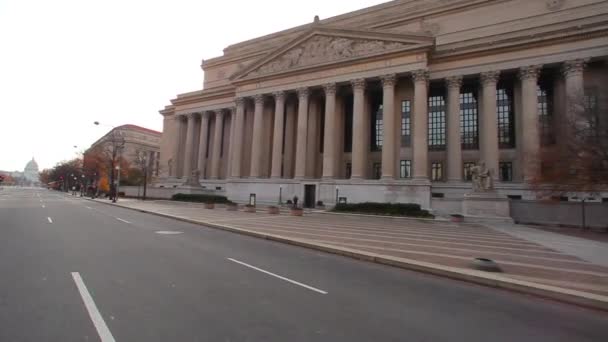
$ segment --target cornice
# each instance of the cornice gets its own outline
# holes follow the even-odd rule
[[[231,85],[226,86],[188,93],[178,95],[176,99],[171,100],[173,106],[177,106],[184,105],[193,104],[205,101],[226,98],[233,98],[235,95],[235,87]]]

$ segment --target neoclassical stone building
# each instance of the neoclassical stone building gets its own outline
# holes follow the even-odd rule
[[[498,191],[513,198],[533,198],[526,185],[539,169],[538,150],[560,142],[555,125],[562,119],[573,96],[583,96],[592,107],[606,102],[608,77],[608,0],[404,0],[394,1],[301,26],[226,47],[223,56],[203,61],[204,79],[203,90],[179,95],[160,113],[165,117],[160,159],[165,173],[161,186],[181,187],[196,168],[201,171],[200,183],[207,188],[225,191],[232,200],[245,201],[254,193],[258,201],[273,203],[296,195],[310,205],[319,200],[329,204],[342,197],[351,202],[370,201],[415,202],[438,211],[458,212],[463,194],[471,190],[469,168],[482,160],[492,170]]]

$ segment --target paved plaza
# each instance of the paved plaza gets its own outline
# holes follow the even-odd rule
[[[210,225],[249,231],[326,246],[327,245],[371,254],[410,260],[463,270],[469,270],[472,259],[480,257],[489,258],[498,262],[503,271],[500,276],[530,283],[546,285],[604,296],[608,296],[608,266],[600,262],[608,260],[608,243],[589,241],[536,230],[522,226],[504,225],[495,227],[478,224],[460,224],[443,221],[436,221],[334,214],[317,212],[307,212],[304,217],[290,217],[285,209],[280,215],[268,215],[262,207],[254,214],[242,212],[229,212],[220,206],[213,210],[204,209],[202,204],[184,203],[165,201],[139,201],[126,199],[119,202],[121,206],[157,213]]]

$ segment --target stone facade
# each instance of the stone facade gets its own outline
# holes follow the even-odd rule
[[[558,143],[554,125],[565,115],[566,101],[576,95],[592,97],[598,105],[606,103],[608,76],[608,0],[414,0],[394,1],[298,27],[226,47],[223,56],[202,62],[205,75],[203,90],[180,95],[160,113],[165,117],[161,145],[162,187],[181,187],[194,169],[200,170],[200,182],[207,189],[222,189],[232,200],[245,201],[254,193],[258,202],[276,203],[296,195],[310,205],[320,200],[329,205],[342,197],[350,202],[372,201],[415,202],[439,212],[461,212],[463,196],[471,190],[468,168],[482,160],[492,172],[498,194],[530,199],[535,196],[526,185],[540,168],[537,155],[542,145]]]
[[[89,150],[92,150],[98,147],[111,150],[110,146],[112,137],[120,137],[124,138],[124,146],[120,151],[120,156],[131,165],[137,165],[136,160],[137,153],[146,153],[147,158],[150,162],[151,169],[150,171],[152,176],[160,176],[162,168],[160,162],[160,146],[162,133],[157,131],[134,125],[127,124],[112,129],[112,130],[92,144]]]

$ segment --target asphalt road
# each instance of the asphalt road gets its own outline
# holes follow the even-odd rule
[[[44,190],[3,188],[0,192],[0,341],[308,341],[536,341],[608,341],[608,314],[509,292],[350,259],[167,219]]]

